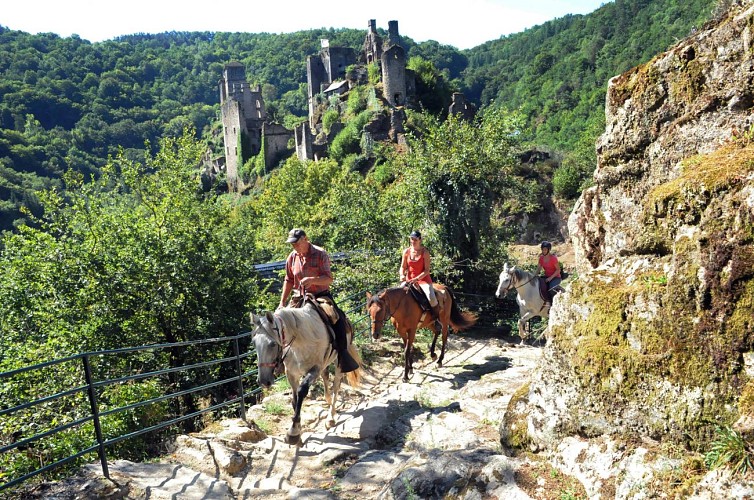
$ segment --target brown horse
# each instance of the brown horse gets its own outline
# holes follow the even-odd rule
[[[445,285],[433,283],[440,308],[441,333],[437,329],[431,312],[427,312],[423,321],[421,321],[423,310],[406,286],[388,288],[375,295],[367,292],[367,311],[371,319],[371,330],[373,339],[379,339],[383,325],[389,318],[402,339],[404,344],[405,367],[403,381],[406,382],[413,373],[412,358],[412,349],[417,329],[423,327],[432,329],[434,334],[430,350],[431,357],[441,368],[444,357],[449,324],[457,331],[462,331],[474,325],[477,320],[477,316],[469,312],[461,312],[456,303],[451,289]],[[442,344],[439,360],[434,352],[437,339],[442,332]]]

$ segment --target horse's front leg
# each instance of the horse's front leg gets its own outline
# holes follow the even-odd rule
[[[304,400],[308,394],[311,385],[320,376],[319,367],[315,366],[310,369],[304,376],[299,387],[294,393],[294,413],[291,427],[286,435],[285,442],[290,445],[301,445],[301,427],[300,422],[302,405]]]
[[[446,345],[448,334],[448,323],[441,323],[441,349],[440,356],[437,362],[438,367],[442,367],[443,365],[444,356],[446,351]]]
[[[413,373],[412,352],[415,339],[416,330],[409,330],[406,334],[405,338],[404,359],[405,360],[404,367],[404,373],[403,382],[408,382],[410,377]]]
[[[519,335],[521,339],[521,344],[524,344],[528,337],[528,332],[526,332],[526,327],[528,320],[532,318],[535,315],[531,312],[522,313],[521,317],[518,323],[519,325]]]

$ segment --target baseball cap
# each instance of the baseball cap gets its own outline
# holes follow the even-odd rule
[[[293,243],[297,242],[300,238],[306,236],[306,234],[303,229],[294,228],[296,229],[292,229],[288,234],[288,237],[286,241],[288,243]]]

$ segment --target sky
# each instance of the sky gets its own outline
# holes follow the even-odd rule
[[[369,2],[362,0],[337,1],[271,0],[249,0],[217,2],[202,0],[130,0],[113,2],[105,0],[17,0],[5,2],[0,12],[0,26],[33,34],[53,32],[65,38],[75,34],[81,38],[93,42],[108,40],[118,36],[140,33],[159,33],[169,31],[191,31],[269,33],[286,33],[317,28],[344,28],[367,29],[369,19],[375,19],[377,27],[387,30],[389,20],[397,20],[400,34],[419,42],[432,40],[461,49],[467,49],[568,14],[588,14],[609,0],[467,0],[452,2],[433,0],[384,0]]]

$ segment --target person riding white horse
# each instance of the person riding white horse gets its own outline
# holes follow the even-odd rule
[[[547,284],[547,291],[549,295],[550,304],[556,292],[560,290],[559,286],[562,280],[559,262],[556,256],[551,253],[552,249],[552,244],[548,241],[542,241],[540,246],[541,252],[538,261],[538,267],[543,274],[543,278]]]

